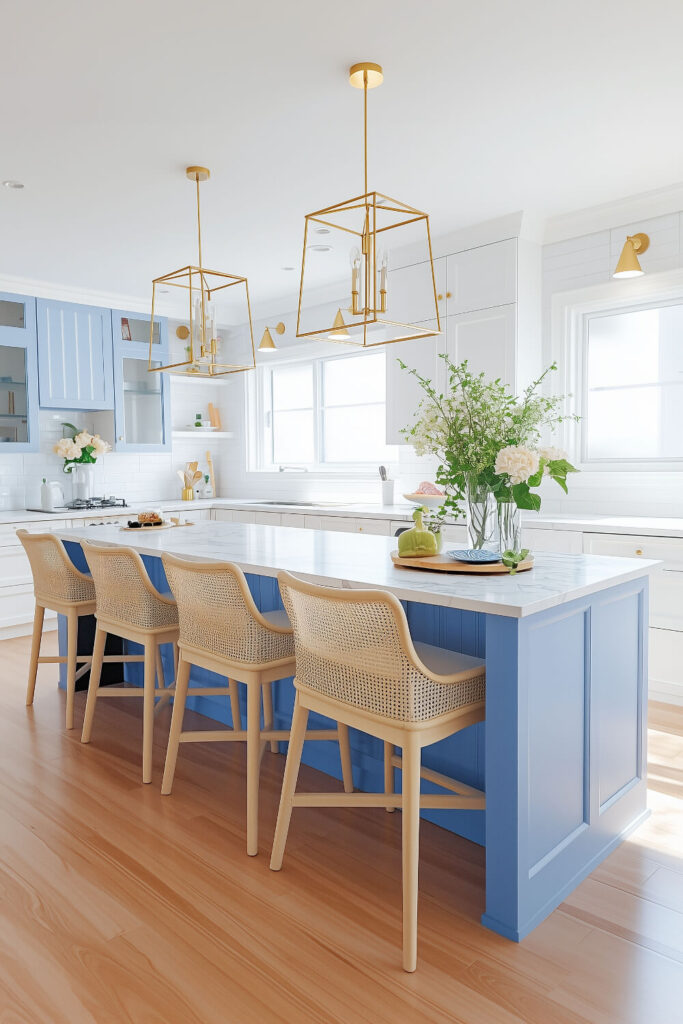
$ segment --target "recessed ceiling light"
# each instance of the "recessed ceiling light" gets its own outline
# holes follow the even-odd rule
[[[16,180],[6,180],[2,182],[3,186],[10,189],[14,189],[18,190],[24,188],[24,184]]]
[[[328,245],[320,244],[309,245],[309,250],[316,252],[327,252],[331,251],[332,247]]]
[[[331,233],[329,228],[324,227],[321,227],[314,230],[317,235],[327,235]]]
[[[284,271],[292,271],[296,268],[293,266],[283,266],[281,269]]]
[[[158,288],[159,292],[162,293],[167,294],[169,291],[169,289],[167,288]]]

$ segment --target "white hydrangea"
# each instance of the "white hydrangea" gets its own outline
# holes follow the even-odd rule
[[[90,443],[93,447],[95,456],[99,456],[111,451],[111,445],[96,434],[91,437]]]
[[[72,438],[61,438],[54,447],[54,452],[61,457],[67,459],[78,459],[82,453],[82,448]]]
[[[74,437],[74,442],[82,448],[89,446],[92,440],[92,435],[88,432],[83,430]]]
[[[523,446],[507,446],[499,451],[495,463],[495,474],[507,474],[513,485],[525,482],[538,471],[540,461],[538,452]]]
[[[538,453],[541,459],[548,461],[568,460],[568,455],[566,451],[560,448],[551,446],[542,446],[538,448]]]

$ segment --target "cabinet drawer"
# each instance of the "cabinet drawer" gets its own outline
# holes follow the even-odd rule
[[[211,512],[211,518],[213,521],[224,522],[230,522],[234,521],[234,514],[232,510],[226,509],[213,509]]]
[[[67,525],[65,521],[51,519],[45,521],[26,523],[5,524],[0,526],[0,548],[8,546],[16,546],[19,542],[16,535],[17,529],[24,529],[31,533],[45,533],[63,529]]]
[[[305,517],[303,514],[289,513],[283,513],[280,517],[280,525],[282,526],[300,528],[305,528]]]
[[[254,517],[254,523],[264,525],[279,526],[281,518],[280,514],[275,512],[263,512],[257,511],[253,513]]]
[[[22,584],[32,584],[32,577],[29,560],[22,546],[7,546],[0,549],[0,592],[9,587]]]
[[[662,560],[664,568],[683,571],[683,539],[660,537],[646,537],[633,535],[591,534],[587,532],[584,536],[584,552],[588,553],[657,559]]]
[[[531,552],[538,551],[545,551],[570,554],[580,554],[583,550],[583,534],[574,531],[533,529],[524,528],[522,533],[523,545],[529,548]]]
[[[35,604],[32,585],[19,585],[21,586],[8,587],[0,590],[0,630],[31,622],[34,616]],[[45,620],[52,620],[56,618],[56,613],[46,610],[45,615]]]
[[[650,687],[666,690],[679,687],[683,696],[683,633],[664,629],[652,628],[649,632],[649,681]]]
[[[239,510],[233,510],[231,514],[232,516],[232,521],[236,522],[252,524],[255,522],[255,514],[253,511]]]

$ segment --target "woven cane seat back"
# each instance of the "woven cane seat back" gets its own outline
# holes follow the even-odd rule
[[[77,570],[71,561],[61,540],[50,533],[36,534],[19,529],[17,535],[25,550],[30,563],[36,598],[46,601],[73,602],[95,601],[95,588],[92,579]]]
[[[294,631],[297,681],[327,697],[388,719],[409,722],[426,721],[482,700],[485,693],[484,663],[477,659],[467,659],[468,668],[459,674],[461,678],[445,683],[437,682],[421,671],[406,647],[407,621],[400,605],[378,591],[376,599],[351,600],[335,598],[334,588],[313,587],[282,573],[279,578],[282,597]]]
[[[105,620],[113,621],[143,630],[172,627],[178,623],[177,607],[174,602],[163,599],[155,589],[138,553],[129,548],[109,547],[83,543],[83,547],[95,584],[97,606],[96,615]]]
[[[164,566],[169,583],[177,602],[179,613],[179,644],[195,648],[234,662],[260,664],[292,658],[294,653],[293,638],[288,621],[274,623],[286,628],[288,632],[279,632],[265,624],[249,592],[247,581],[239,567],[230,563],[195,563],[164,557]]]

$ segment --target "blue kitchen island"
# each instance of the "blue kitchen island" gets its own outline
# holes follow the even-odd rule
[[[245,572],[256,603],[264,611],[282,607],[276,577],[284,569],[323,585],[390,590],[403,602],[414,639],[486,658],[486,721],[424,750],[423,764],[486,791],[486,811],[424,810],[423,817],[486,847],[486,908],[481,923],[507,938],[521,941],[646,817],[646,744],[648,573],[658,564],[644,559],[540,553],[531,572],[497,576],[463,576],[394,567],[389,556],[397,543],[393,538],[245,524],[204,522],[165,531],[123,532],[115,525],[58,530],[76,564],[83,565],[81,539],[133,547],[140,552],[157,587],[167,589],[160,556],[165,552],[196,560],[236,562]],[[353,733],[354,785],[363,790],[383,789],[382,744],[364,734]],[[338,778],[341,773],[335,744],[308,742],[303,761]],[[212,718],[231,725],[228,696],[195,698],[187,705]],[[276,728],[289,727],[294,688],[288,679],[275,686]],[[193,669],[191,685],[206,684],[208,673]],[[439,792],[438,786],[424,781],[424,789]],[[182,781],[182,757],[178,766],[177,783]]]

